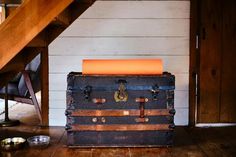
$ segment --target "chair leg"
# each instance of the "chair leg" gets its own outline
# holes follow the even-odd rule
[[[5,89],[5,119],[0,121],[0,127],[8,127],[15,126],[20,124],[20,121],[18,120],[11,120],[9,119],[8,108],[8,84],[6,84]]]
[[[38,102],[32,86],[32,83],[30,79],[29,75],[27,71],[22,71],[22,73],[24,77],[25,82],[31,96],[32,100],[34,106],[40,121],[40,124],[42,124],[42,117],[41,110],[39,106],[39,103]]]

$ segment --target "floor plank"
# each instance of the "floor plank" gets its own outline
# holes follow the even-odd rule
[[[33,107],[29,105],[22,104],[18,104],[9,110],[11,118],[18,119],[22,122],[20,126],[12,127],[0,127],[0,140],[5,138],[19,136],[25,138],[41,134],[45,135],[49,135],[51,139],[49,147],[42,149],[34,149],[26,146],[25,148],[17,151],[7,152],[0,150],[0,157],[69,157],[136,157],[202,157],[231,157],[235,156],[236,152],[236,126],[232,127],[208,128],[199,128],[177,127],[174,132],[174,143],[173,147],[167,148],[107,148],[73,149],[66,147],[66,142],[67,138],[66,133],[63,127],[39,127],[38,124],[39,122],[37,116]],[[1,120],[5,115],[0,115]]]
[[[67,136],[65,132],[63,135],[63,136],[58,144],[58,146],[54,153],[53,152],[52,157],[79,157],[77,156],[84,157],[92,157],[92,150],[90,149],[72,149],[67,147],[66,144]]]
[[[227,138],[228,137],[233,138],[233,135],[230,136],[226,135],[226,137],[221,135],[224,131],[224,134],[227,133],[227,128],[220,130],[222,131],[216,131],[219,129],[213,128],[192,128],[194,129],[189,129],[187,130],[192,139],[206,155],[210,157],[226,157],[235,156],[236,151],[236,147],[230,144]],[[234,137],[233,139],[235,140],[236,138]]]
[[[130,157],[129,149],[127,148],[99,148],[95,149],[92,149],[92,157]]]
[[[170,153],[172,157],[204,157],[207,155],[198,147],[200,146],[196,145],[187,132],[185,127],[177,127],[174,132],[174,144],[172,148],[170,149]]]
[[[170,150],[168,150],[172,148],[130,148],[130,157],[141,157],[139,156],[146,157],[165,157],[170,156]]]
[[[51,137],[50,145],[44,149],[38,149],[27,147],[27,146],[23,149],[16,151],[8,152],[0,151],[0,157],[29,157],[33,156],[38,157],[102,157],[170,157],[221,157],[230,157],[235,156],[236,152],[236,127],[212,128],[198,128],[176,127],[174,134],[174,143],[173,147],[165,148],[90,148],[86,149],[70,148],[66,147],[66,142],[67,138],[66,133],[63,127],[46,127],[32,126],[24,124],[19,125],[21,126],[14,127],[0,128],[0,140],[9,137],[20,136],[26,138],[36,135],[41,135],[39,134],[48,135]]]

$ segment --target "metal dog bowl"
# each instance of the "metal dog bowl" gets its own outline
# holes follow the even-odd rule
[[[39,148],[45,148],[49,145],[50,141],[50,137],[49,136],[41,135],[37,135],[39,136],[34,136],[27,139],[27,141],[30,147]]]
[[[2,149],[7,151],[20,149],[21,147],[22,149],[26,141],[24,138],[20,137],[14,137],[12,138],[7,138],[1,141],[1,145],[0,143],[1,149]]]

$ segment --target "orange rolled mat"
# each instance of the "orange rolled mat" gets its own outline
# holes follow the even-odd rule
[[[83,60],[82,67],[82,74],[87,75],[149,75],[162,74],[163,70],[163,66],[162,61],[161,59],[119,59],[111,60],[113,59],[107,60],[101,59],[95,60],[89,59],[87,60]]]

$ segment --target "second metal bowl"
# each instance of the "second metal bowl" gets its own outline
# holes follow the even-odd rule
[[[34,147],[41,148],[45,148],[49,145],[50,141],[50,137],[49,136],[41,135],[37,135],[39,136],[34,136],[27,139],[27,141],[29,145],[29,146]]]

